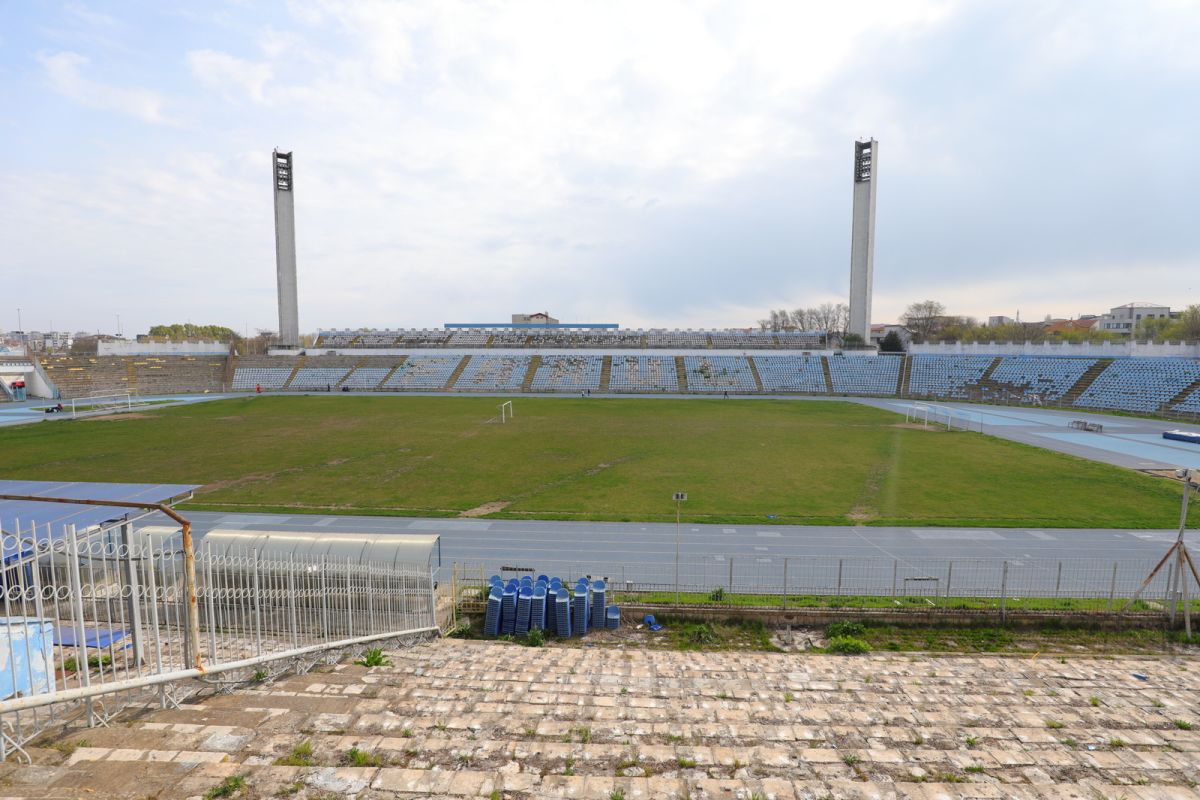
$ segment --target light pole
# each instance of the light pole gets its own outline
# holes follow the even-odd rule
[[[675,492],[673,498],[676,503],[676,525],[675,548],[675,585],[676,605],[678,606],[680,602],[679,566],[680,560],[680,537],[681,503],[688,499],[687,492]]]

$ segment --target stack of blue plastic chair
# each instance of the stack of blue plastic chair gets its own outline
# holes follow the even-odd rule
[[[530,627],[532,599],[532,589],[527,586],[522,586],[519,591],[517,600],[515,628],[514,633],[519,636],[524,636],[528,634]]]
[[[546,625],[546,610],[547,590],[540,580],[535,586],[532,592],[532,598],[529,625],[530,629],[545,629]]]
[[[517,614],[517,593],[515,588],[510,583],[505,589],[502,596],[501,615],[501,624],[500,629],[503,634],[514,634]]]
[[[499,587],[494,585],[491,588],[487,601],[484,625],[484,634],[488,636],[496,636],[499,632],[501,616],[501,607],[503,590]]]
[[[615,605],[607,607],[607,629],[618,629],[620,624],[620,611],[618,606]]]
[[[606,583],[601,579],[597,579],[591,584],[592,592],[591,605],[592,615],[590,623],[590,627],[597,629],[602,629],[606,627],[606,621],[605,614],[606,606],[605,602],[606,596]]]
[[[569,593],[565,588],[561,587],[556,594],[555,609],[554,613],[555,619],[555,631],[558,636],[566,638],[571,636],[571,616],[570,612],[571,600]]]
[[[582,637],[587,631],[590,624],[589,585],[587,579],[581,579],[576,585],[573,601],[573,634]]]

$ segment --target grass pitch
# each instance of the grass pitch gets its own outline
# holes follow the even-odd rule
[[[921,430],[904,426],[895,414],[851,403],[819,401],[516,398],[516,419],[505,425],[485,423],[496,414],[496,398],[252,397],[93,419],[62,421],[0,430],[0,477],[17,479],[196,483],[206,485],[191,507],[223,510],[449,516],[464,514],[517,518],[673,521],[672,491],[688,491],[684,518],[696,522],[1065,527],[1174,527],[1178,520],[1179,488],[1169,481],[977,434]]]

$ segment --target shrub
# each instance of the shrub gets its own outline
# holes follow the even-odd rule
[[[367,751],[363,751],[356,747],[352,747],[345,754],[342,762],[348,766],[357,767],[377,767],[382,766],[383,762],[380,756],[374,753]]]
[[[713,590],[709,595],[708,599],[712,602],[723,602],[725,595],[725,590],[719,586]]]
[[[391,666],[392,663],[388,657],[384,654],[382,649],[378,648],[373,648],[366,651],[363,658],[355,662],[358,665],[369,667]]]
[[[684,631],[686,640],[694,644],[710,644],[716,641],[716,636],[711,626],[706,623],[694,623],[686,626]]]
[[[245,775],[234,775],[226,778],[221,784],[208,790],[204,796],[205,800],[213,800],[230,797],[240,794],[245,787]]]
[[[844,637],[858,637],[865,634],[865,627],[862,622],[850,621],[839,621],[831,624],[826,627],[826,635],[829,639]]]
[[[311,742],[306,740],[292,749],[288,756],[276,759],[273,765],[280,766],[293,766],[300,767],[315,766],[315,761],[313,758],[313,750]]]
[[[827,648],[828,652],[847,655],[865,654],[871,651],[870,646],[863,640],[849,636],[841,636],[830,639]]]
[[[524,644],[529,647],[542,647],[545,642],[545,638],[544,631],[539,628],[532,628],[529,632],[524,641]]]

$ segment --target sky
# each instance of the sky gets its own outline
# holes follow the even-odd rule
[[[845,301],[848,292],[853,146],[858,137],[878,139],[874,322],[893,322],[910,302],[934,298],[954,314],[1074,317],[1134,300],[1180,307],[1200,301],[1196,135],[1200,124],[1200,3],[1177,0],[831,2],[621,2],[375,2],[49,2],[0,0],[0,328],[52,329],[140,332],[157,323],[223,324],[242,332],[277,328],[271,166],[272,148],[294,151],[301,329],[439,326],[446,322],[505,322],[512,313],[546,310],[564,322],[616,322],[625,327],[746,327],[773,309]]]

